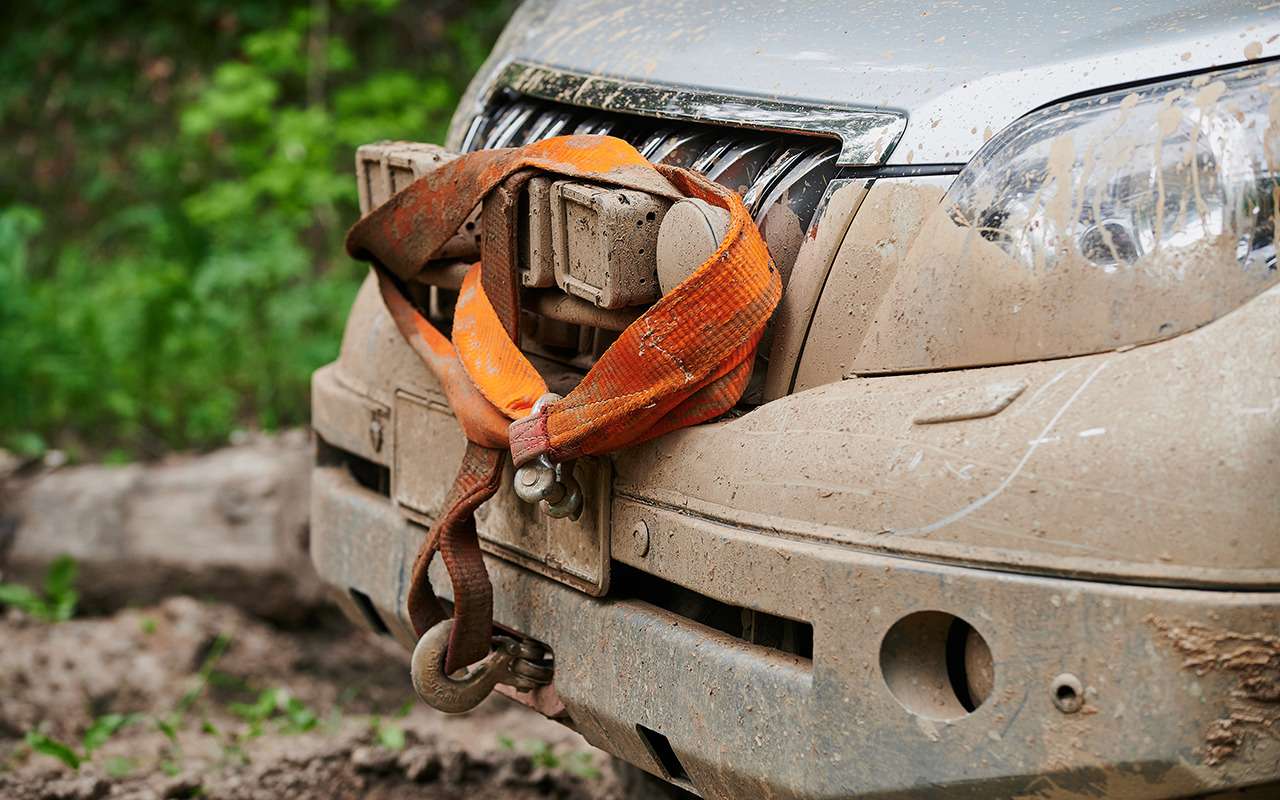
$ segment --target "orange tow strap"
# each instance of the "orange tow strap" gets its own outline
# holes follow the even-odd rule
[[[450,673],[486,656],[491,634],[492,590],[478,549],[473,511],[497,490],[508,449],[517,467],[544,454],[555,463],[612,451],[715,417],[732,408],[744,391],[762,332],[781,295],[780,277],[758,231],[737,194],[685,169],[649,163],[624,140],[601,136],[563,136],[518,148],[479,151],[457,158],[414,182],[356,223],[346,238],[350,255],[373,263],[387,308],[404,338],[435,373],[470,444],[443,513],[420,551],[408,597],[409,615],[419,636],[444,616],[427,579],[427,567],[437,549],[445,560],[455,592],[454,624],[445,665]],[[729,231],[712,257],[632,323],[567,396],[529,416],[534,402],[548,390],[542,378],[518,348],[519,284],[516,273],[516,199],[525,182],[538,172],[640,190],[670,198],[695,197],[730,211]],[[452,342],[432,326],[407,297],[404,285],[422,270],[483,199],[481,262],[470,267],[455,309]]]

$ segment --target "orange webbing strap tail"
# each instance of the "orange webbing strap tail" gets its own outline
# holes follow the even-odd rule
[[[736,403],[745,388],[763,328],[781,296],[781,281],[762,238],[736,194],[681,168],[651,165],[625,141],[604,136],[565,136],[517,148],[482,151],[463,156],[422,177],[357,222],[347,236],[350,255],[373,263],[388,310],[404,338],[433,370],[470,444],[446,506],[418,557],[408,599],[409,615],[419,636],[444,616],[427,578],[427,567],[437,549],[444,559],[455,591],[454,625],[444,668],[450,673],[486,656],[491,633],[491,589],[479,550],[473,511],[497,490],[508,447],[517,466],[545,454],[556,462],[608,452],[723,414]],[[670,198],[695,197],[730,211],[730,229],[714,255],[628,327],[569,394],[530,417],[534,402],[547,391],[544,381],[518,348],[519,294],[515,256],[519,192],[529,177],[539,172],[639,190]],[[454,315],[452,343],[434,328],[409,300],[404,288],[484,199],[480,263],[472,267],[463,284]]]

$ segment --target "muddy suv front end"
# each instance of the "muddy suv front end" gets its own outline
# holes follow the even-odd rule
[[[508,57],[509,41],[460,113],[450,144],[459,151],[516,145],[567,132],[625,137],[650,159],[692,167],[742,193],[788,283],[740,413],[577,466],[588,506],[578,522],[548,519],[504,489],[478,513],[500,628],[542,642],[555,653],[555,683],[517,698],[579,730],[592,744],[707,798],[949,796],[1173,797],[1280,781],[1280,478],[1280,302],[1274,240],[1280,183],[1280,73],[1274,63],[1215,69],[1066,100],[1020,116],[962,162],[901,163],[913,127],[931,124],[889,109],[749,97],[636,79],[615,80]],[[369,281],[355,300],[339,360],[315,373],[312,404],[317,441],[311,544],[315,564],[354,616],[412,647],[404,605],[413,558],[441,508],[465,443],[436,380],[402,339]],[[526,350],[544,372],[572,385],[625,323],[556,301],[550,292],[526,305]],[[414,177],[411,167],[388,159],[366,170],[392,192]],[[453,291],[445,280],[422,292],[420,304],[445,325]],[[449,601],[451,584],[436,563],[431,583]]]

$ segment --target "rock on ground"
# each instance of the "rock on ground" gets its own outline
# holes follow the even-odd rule
[[[6,579],[35,583],[46,564],[57,555],[67,553],[80,561],[82,604],[94,609],[113,610],[128,602],[153,601],[181,592],[197,596],[233,597],[258,615],[285,622],[299,623],[317,607],[323,594],[307,556],[311,446],[306,432],[292,431],[284,434],[247,436],[244,443],[207,454],[172,456],[156,463],[38,468],[30,476],[11,468],[0,479],[0,559]]]

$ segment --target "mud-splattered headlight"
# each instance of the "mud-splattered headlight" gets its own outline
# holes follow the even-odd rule
[[[1143,267],[1173,272],[1194,266],[1184,258],[1166,258],[1193,249],[1227,247],[1244,273],[1275,272],[1274,229],[1280,178],[1280,86],[1275,67],[1236,70],[1163,83],[1147,89],[1117,92],[1053,106],[1022,119],[984,149],[958,178],[948,194],[954,219],[977,229],[983,237],[1033,269],[1051,270],[1075,264],[1107,274]]]
[[[1157,340],[1185,332],[1223,315],[1278,281],[1275,235],[1280,204],[1280,66],[1269,64],[1228,70],[1056,104],[1022,118],[990,141],[956,178],[935,218],[926,223],[880,312],[897,314],[896,342],[881,339],[873,360],[882,369],[936,368],[1012,362],[1087,353]]]

